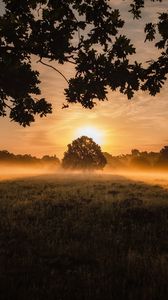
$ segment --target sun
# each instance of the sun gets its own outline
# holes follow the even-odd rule
[[[77,130],[75,135],[75,139],[76,138],[83,136],[86,136],[93,139],[97,144],[102,145],[103,141],[103,135],[102,131],[96,128],[91,126],[86,126],[88,127],[82,127],[78,129]]]

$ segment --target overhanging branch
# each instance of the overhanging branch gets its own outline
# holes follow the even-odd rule
[[[54,70],[62,76],[69,85],[69,81],[68,80],[63,73],[53,66],[49,64],[45,63],[40,59],[40,60],[36,62],[39,62],[43,65],[53,69]]]

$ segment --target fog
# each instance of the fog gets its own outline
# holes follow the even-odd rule
[[[51,165],[44,164],[46,165],[43,166],[39,166],[39,168],[36,164],[36,166],[31,165],[29,166],[22,164],[16,165],[12,164],[12,166],[9,164],[0,164],[0,171],[1,169],[0,176],[0,181],[5,180],[21,178],[23,178],[48,174],[54,174],[57,172],[57,168],[51,168]]]
[[[17,165],[4,164],[0,164],[0,171],[1,169],[0,177],[0,181],[5,180],[17,179],[33,177],[42,176],[47,180],[47,177],[50,176],[55,177],[53,176],[59,177],[62,179],[66,178],[80,179],[84,180],[87,179],[92,180],[96,179],[103,180],[113,180],[123,178],[121,179],[126,179],[134,181],[140,181],[145,182],[149,184],[158,184],[163,186],[168,187],[168,172],[160,170],[152,171],[144,171],[136,169],[137,170],[122,170],[86,171],[79,170],[77,171],[66,171],[60,167],[51,167],[51,165],[37,166]]]
[[[144,171],[140,170],[136,169],[138,170],[132,170],[128,171],[122,170],[114,172],[116,173],[111,172],[105,173],[108,174],[113,174],[125,177],[126,178],[135,181],[141,181],[150,184],[157,184],[163,186],[167,186],[168,188],[168,172],[165,172],[165,170],[159,170],[153,171],[155,170],[149,171]]]

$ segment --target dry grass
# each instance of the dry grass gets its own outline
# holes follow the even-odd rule
[[[70,300],[107,300],[127,300],[166,300],[168,296],[168,289],[167,285],[168,271],[168,191],[158,185],[151,185],[133,181],[120,177],[98,175],[94,177],[90,176],[68,175],[66,177],[60,176],[41,177],[0,182],[0,299],[5,300],[9,299],[28,300]]]

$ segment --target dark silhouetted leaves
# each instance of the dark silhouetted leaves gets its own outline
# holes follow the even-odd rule
[[[123,28],[125,21],[121,19],[119,9],[114,9],[108,0],[43,0],[4,0],[5,6],[5,13],[0,19],[0,116],[5,116],[10,110],[10,118],[24,126],[28,125],[35,120],[35,115],[45,116],[51,112],[51,106],[43,97],[40,101],[39,73],[31,68],[31,58],[36,56],[38,62],[44,63],[42,59],[48,59],[52,67],[52,62],[63,64],[69,62],[74,66],[76,73],[73,78],[68,79],[62,74],[69,86],[64,90],[67,102],[63,107],[68,107],[68,103],[79,103],[86,108],[93,108],[97,100],[103,101],[107,99],[107,92],[109,88],[114,91],[117,89],[131,99],[138,90],[148,90],[151,95],[159,93],[166,79],[168,71],[168,13],[164,12],[159,14],[158,20],[155,24],[149,23],[145,25],[146,40],[152,41],[157,37],[155,47],[162,50],[159,58],[149,63],[146,69],[142,63],[130,61],[130,56],[134,54],[136,50],[127,36],[121,35],[119,31]],[[145,0],[131,0],[130,5],[130,11],[134,18],[140,19],[142,10],[146,2]],[[161,0],[150,0],[154,2],[161,2]],[[59,70],[54,69],[60,74]]]
[[[155,24],[149,23],[147,25],[146,23],[145,30],[146,36],[146,40],[153,41],[155,38],[156,31],[155,26]]]
[[[94,169],[103,169],[107,162],[101,150],[100,146],[95,143],[92,139],[86,136],[83,136],[75,140],[70,144],[68,146],[68,150],[64,153],[64,157],[62,161],[62,164],[65,169]]]

